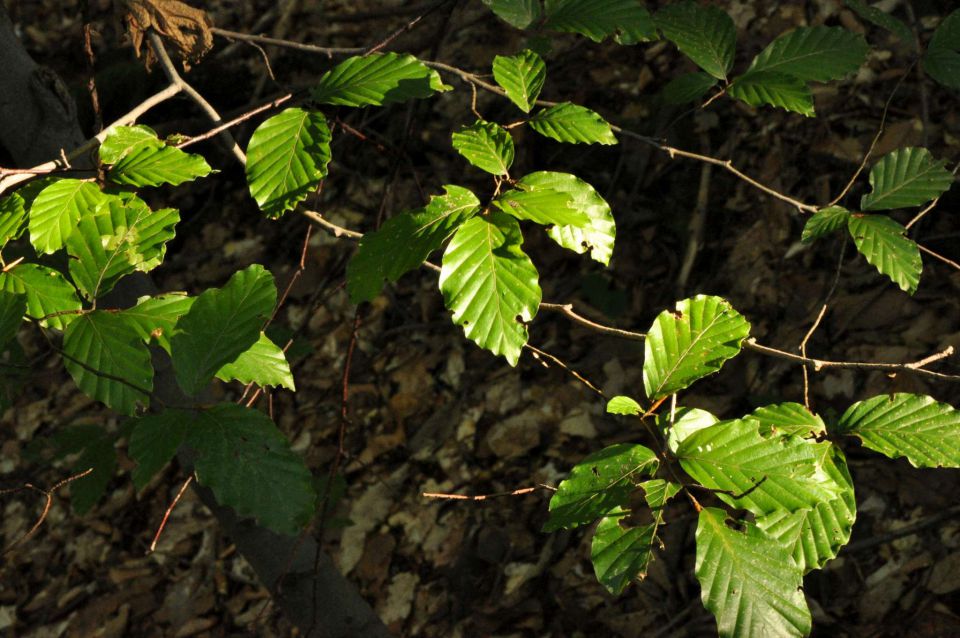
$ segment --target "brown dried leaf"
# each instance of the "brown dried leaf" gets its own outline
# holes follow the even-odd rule
[[[126,0],[127,13],[126,18],[133,47],[138,57],[147,30],[151,28],[174,45],[183,63],[185,71],[189,69],[189,64],[198,61],[213,47],[212,22],[206,13],[177,0]],[[152,50],[148,48],[145,63],[148,69],[155,60]]]

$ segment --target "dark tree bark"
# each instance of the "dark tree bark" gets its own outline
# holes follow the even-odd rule
[[[277,534],[248,520],[239,520],[231,509],[218,505],[210,490],[194,483],[196,492],[257,573],[289,620],[308,636],[330,638],[382,638],[391,635],[354,586],[344,577],[311,536],[302,540]],[[61,80],[50,70],[36,64],[22,47],[4,6],[0,5],[0,144],[20,167],[31,167],[56,158],[81,145],[85,139],[76,118],[76,106]],[[155,392],[167,404],[189,407],[198,400],[184,396],[176,383],[168,357],[155,356]],[[157,289],[147,275],[123,278],[105,302],[120,307],[133,305],[139,296],[156,293]],[[181,451],[179,458],[185,469],[190,467],[189,451]],[[277,588],[282,576],[282,587]]]

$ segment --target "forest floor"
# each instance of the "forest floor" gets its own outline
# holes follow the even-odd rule
[[[279,315],[280,326],[299,331],[293,354],[297,392],[273,392],[261,402],[318,476],[327,474],[344,433],[341,496],[320,535],[339,565],[396,635],[432,637],[711,636],[717,632],[693,577],[695,516],[679,498],[667,510],[663,542],[646,580],[614,598],[598,584],[591,568],[589,530],[543,534],[550,491],[580,459],[608,444],[646,438],[633,422],[604,414],[605,400],[562,367],[526,352],[515,369],[466,340],[444,309],[434,272],[410,272],[371,304],[351,305],[342,285],[353,243],[327,235],[297,215],[264,221],[247,192],[241,171],[215,142],[197,147],[221,175],[150,195],[151,201],[181,208],[183,222],[156,279],[163,290],[203,291],[252,262],[268,266],[282,290],[297,269],[306,240],[306,266]],[[836,280],[827,313],[807,346],[811,355],[842,360],[913,361],[952,345],[960,350],[960,272],[926,258],[920,290],[908,297],[836,239],[801,246],[802,217],[789,205],[766,196],[721,170],[660,153],[628,139],[613,147],[565,147],[517,135],[517,171],[548,169],[580,174],[609,201],[616,217],[618,242],[610,269],[562,250],[533,232],[525,244],[539,268],[545,300],[573,304],[584,316],[639,332],[675,300],[697,293],[722,294],[752,323],[752,335],[771,345],[795,352]],[[586,105],[627,129],[666,136],[678,147],[733,160],[747,175],[804,201],[826,203],[854,173],[880,125],[884,105],[902,76],[873,156],[917,144],[954,163],[960,150],[960,113],[955,96],[919,78],[908,51],[860,22],[838,2],[732,2],[723,2],[739,28],[737,65],[743,65],[772,38],[801,23],[839,24],[869,35],[875,49],[857,77],[815,88],[817,119],[718,100],[705,110],[687,111],[659,103],[658,94],[670,77],[692,69],[666,42],[626,47],[566,35],[554,40],[543,97]],[[85,516],[72,512],[68,488],[57,493],[43,526],[0,565],[0,637],[298,635],[271,604],[267,591],[190,490],[174,509],[152,554],[146,551],[185,476],[173,465],[138,494],[129,480],[130,462],[121,444],[119,469],[104,498]],[[919,470],[844,442],[857,493],[858,517],[849,548],[804,583],[818,636],[958,636],[960,626],[960,472]],[[369,231],[379,218],[418,206],[445,183],[490,189],[449,147],[449,133],[472,120],[470,87],[450,76],[454,90],[434,99],[386,109],[336,113],[359,134],[337,132],[330,175],[315,205],[329,220],[346,227]],[[73,460],[44,456],[35,443],[79,422],[118,428],[117,418],[78,391],[58,362],[49,364],[0,419],[0,487],[53,484],[75,471]],[[418,3],[329,1],[322,12],[311,4],[219,1],[205,3],[217,27],[333,46],[369,46],[409,22]],[[269,47],[262,51],[218,37],[212,52],[186,76],[229,117],[292,87],[305,87],[331,64],[326,58]],[[481,2],[469,1],[436,11],[389,46],[485,73],[494,56],[523,48],[525,35],[498,22]],[[642,396],[643,344],[598,334],[545,311],[531,325],[531,344],[556,356],[604,393]],[[805,400],[800,366],[746,352],[680,398],[728,419],[767,403]],[[32,56],[57,71],[75,89],[83,120],[91,123],[79,17],[62,2],[8,2]],[[97,26],[98,78],[104,121],[110,121],[163,83],[158,70],[146,76],[104,3],[91,1]],[[827,416],[862,398],[895,391],[918,392],[960,406],[960,388],[911,375],[845,370],[810,374],[811,407]],[[918,237],[950,258],[960,259],[956,187],[922,223]],[[0,547],[20,538],[39,516],[44,499],[33,491],[0,495]],[[208,125],[185,99],[159,108],[143,120],[163,133],[201,133]],[[509,123],[518,114],[502,101],[481,94],[477,106],[487,119]],[[348,373],[347,420],[341,419],[344,370],[355,326],[357,339]],[[683,267],[695,222],[705,224],[703,238]],[[483,500],[432,499],[423,493],[500,496]],[[243,388],[221,385],[222,400],[237,399]],[[958,363],[945,362],[937,369],[958,373]],[[235,131],[244,145],[253,127]]]

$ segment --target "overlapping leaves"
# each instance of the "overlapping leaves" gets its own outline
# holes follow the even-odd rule
[[[210,409],[198,411],[168,410],[158,415],[137,420],[131,439],[130,455],[139,464],[134,473],[136,484],[141,487],[170,460],[180,444],[185,443],[195,452],[195,470],[199,482],[213,490],[218,502],[234,509],[239,516],[255,518],[263,525],[279,533],[291,535],[298,533],[313,515],[316,496],[311,475],[301,458],[291,451],[285,438],[269,417],[258,411],[233,404],[220,404]]]
[[[399,214],[387,220],[379,230],[367,233],[361,238],[358,251],[347,266],[347,286],[351,299],[355,303],[372,300],[381,290],[384,281],[395,281],[405,273],[419,266],[454,233],[460,225],[479,211],[480,202],[472,192],[459,186],[446,185],[445,194],[433,197],[424,208]]]
[[[642,445],[626,444],[617,444],[590,455],[574,466],[567,478],[560,483],[549,504],[549,517],[542,530],[547,532],[565,528],[572,528],[591,523],[614,509],[628,504],[630,494],[639,482],[640,478],[652,475],[659,465],[655,453]]]
[[[233,361],[257,342],[265,322],[274,309],[277,293],[272,275],[261,266],[255,265],[234,274],[223,288],[207,290],[196,298],[188,311],[177,321],[171,341],[173,367],[180,387],[189,395],[193,395],[206,386],[223,366]]]

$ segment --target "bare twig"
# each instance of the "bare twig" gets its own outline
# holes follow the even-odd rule
[[[52,505],[54,493],[64,486],[76,480],[84,477],[90,474],[95,469],[91,467],[84,471],[61,480],[47,491],[32,484],[28,483],[18,488],[14,488],[0,491],[0,495],[25,490],[31,490],[42,494],[45,498],[45,503],[40,515],[34,524],[27,532],[4,549],[0,556],[5,555],[15,548],[16,546],[30,538],[39,528],[47,517]]]
[[[803,357],[807,357],[806,345],[819,326],[828,308],[828,304],[824,302],[815,320],[801,342],[799,349]],[[803,376],[803,386],[804,404],[807,409],[810,410],[809,387],[809,374],[807,366],[802,366]]]
[[[365,51],[365,47],[324,47],[275,38],[259,35],[252,35],[214,27],[210,31],[217,35],[233,40],[271,45],[325,55],[329,57],[336,55],[352,55],[361,54]]]
[[[539,484],[536,486],[516,489],[516,490],[494,493],[478,495],[465,495],[446,493],[441,493],[423,492],[421,497],[428,498],[450,500],[457,500],[480,501],[494,498],[516,496],[529,494],[541,489],[552,491],[556,491],[556,488],[543,484]]]
[[[917,213],[904,227],[908,230],[918,222],[937,206],[940,200],[941,196],[938,196],[926,206]],[[960,169],[960,161],[954,167],[952,174],[955,177]]]
[[[185,481],[180,488],[172,501],[166,510],[161,522],[149,547],[148,553],[155,552],[156,546],[172,512],[183,496],[187,488],[194,479],[195,474],[191,474]]]
[[[182,78],[169,57],[159,36],[151,30],[148,35],[152,48],[164,72],[171,84],[177,86],[189,96],[205,113],[215,126],[222,124],[222,119],[216,110],[201,94]],[[225,128],[217,133],[240,163],[245,164],[246,156],[232,135]]]
[[[960,264],[952,260],[929,249],[922,245],[918,244],[918,248],[923,252],[960,271]]]
[[[557,357],[538,348],[528,343],[523,346],[530,350],[535,359],[545,358],[552,362],[564,370],[592,391],[602,397],[606,397],[603,391],[579,373],[571,368]]]

